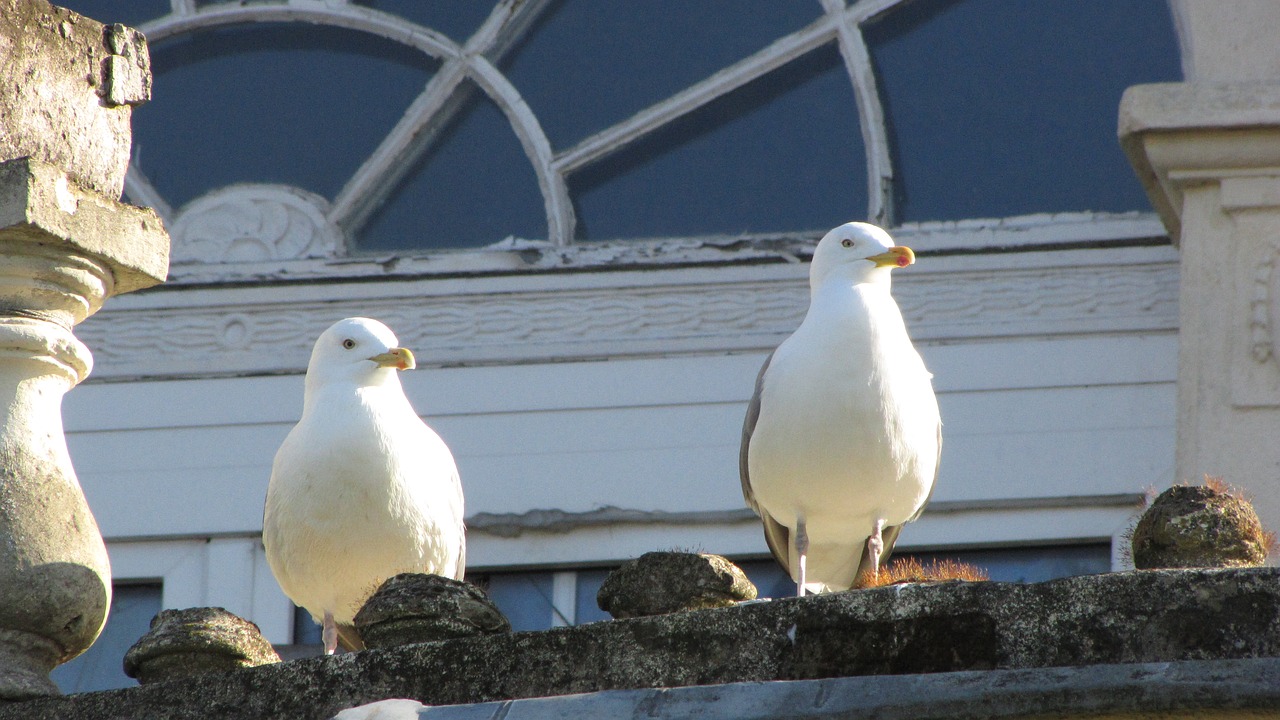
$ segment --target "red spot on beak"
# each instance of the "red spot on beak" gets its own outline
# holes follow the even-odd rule
[[[900,255],[897,260],[897,266],[901,268],[902,267],[906,267],[911,264],[911,260],[905,255]]]

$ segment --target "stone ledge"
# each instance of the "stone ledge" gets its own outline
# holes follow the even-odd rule
[[[1246,660],[1198,661],[1037,669],[742,683],[708,686],[616,691],[430,708],[426,720],[562,720],[566,718],[631,718],[643,707],[645,719],[670,720],[729,718],[736,720],[850,720],[873,717],[879,720],[968,719],[1118,715],[1130,718],[1204,717],[1206,711],[1225,718],[1225,712],[1238,711],[1243,718],[1280,716],[1280,658]]]
[[[1084,576],[1028,585],[1005,583],[954,583],[909,585],[585,625],[574,628],[418,644],[240,670],[198,681],[158,683],[142,687],[0,706],[0,719],[221,718],[329,718],[340,710],[388,698],[411,698],[436,706],[614,690],[843,677],[1212,660],[1274,659],[1280,659],[1280,568],[1238,570],[1159,570]]]

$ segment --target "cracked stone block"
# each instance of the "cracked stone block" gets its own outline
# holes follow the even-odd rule
[[[0,0],[0,89],[0,161],[29,156],[63,169],[77,183],[114,200],[121,196],[130,155],[132,106],[145,102],[150,96],[151,74],[145,39],[138,31],[122,26],[109,26],[41,0]]]
[[[607,576],[597,595],[598,606],[618,619],[728,606],[757,597],[757,590],[740,568],[719,555],[667,551],[647,553],[623,565]]]

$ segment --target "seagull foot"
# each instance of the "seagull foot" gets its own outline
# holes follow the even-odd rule
[[[322,627],[322,638],[324,645],[324,650],[326,655],[333,655],[336,651],[338,643],[338,634],[335,620],[333,615],[330,611],[326,611],[324,615]]]

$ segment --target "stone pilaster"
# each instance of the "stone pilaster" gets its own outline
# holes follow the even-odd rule
[[[1265,525],[1280,528],[1280,85],[1254,81],[1246,83],[1193,82],[1137,86],[1128,89],[1120,107],[1120,140],[1180,251],[1180,320],[1175,480],[1198,481],[1208,473],[1250,491]]]
[[[0,0],[0,701],[58,693],[47,674],[56,665],[84,652],[96,639],[106,619],[111,597],[110,569],[103,540],[77,480],[62,431],[61,402],[64,393],[86,377],[92,366],[91,352],[74,336],[73,326],[99,309],[107,297],[160,283],[168,271],[168,236],[154,212],[118,202],[128,158],[130,106],[147,99],[150,77],[145,42],[141,35],[123,26],[106,26],[39,0]]]

